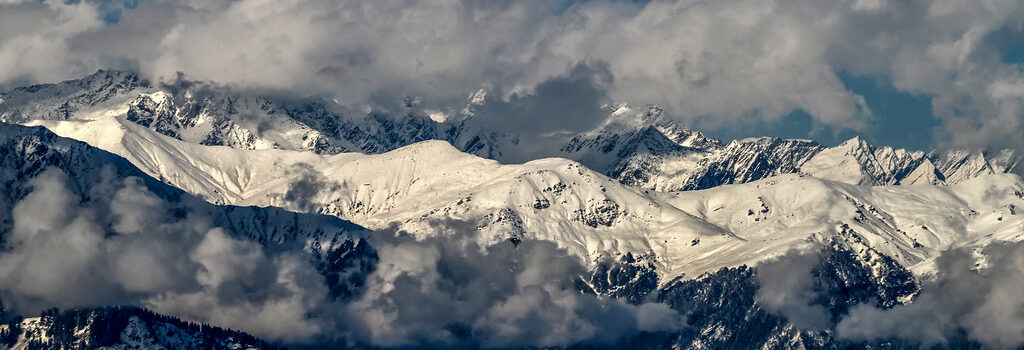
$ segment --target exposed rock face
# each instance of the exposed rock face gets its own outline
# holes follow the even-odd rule
[[[650,287],[651,270],[643,263],[644,259],[630,255],[603,262],[594,270],[589,282],[595,292],[626,299],[632,302],[651,299],[666,303],[684,315],[688,326],[678,332],[645,334],[628,339],[615,347],[666,349],[832,349],[874,347],[893,349],[915,349],[920,345],[903,343],[895,339],[876,342],[871,344],[851,342],[838,339],[829,331],[802,329],[783,316],[769,312],[757,300],[759,284],[758,269],[745,266],[723,269],[692,279],[681,278],[656,289]],[[883,256],[875,255],[875,260],[868,261],[841,242],[836,242],[820,250],[817,264],[811,269],[811,276],[815,296],[810,303],[822,306],[833,324],[846,314],[850,307],[864,303],[883,308],[891,308],[917,292],[917,285],[912,275],[898,264]],[[954,340],[969,346],[979,347],[965,339]]]
[[[947,183],[958,183],[982,175],[998,173],[1020,172],[1024,166],[1024,157],[1011,150],[1003,150],[996,152],[971,152],[963,150],[954,150],[946,152],[933,151],[929,154],[929,158],[934,164],[938,173],[942,175],[942,179]]]
[[[598,261],[588,280],[586,281],[592,292],[599,294],[623,299],[633,304],[639,304],[647,298],[649,294],[657,289],[659,280],[656,270],[653,253],[636,256],[631,253],[625,253],[616,258],[607,257]]]

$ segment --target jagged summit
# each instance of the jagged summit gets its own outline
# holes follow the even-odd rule
[[[919,152],[871,145],[857,136],[834,147],[825,147],[813,141],[764,137],[723,142],[677,124],[655,106],[639,108],[625,104],[610,107],[605,123],[590,131],[552,137],[552,149],[540,150],[520,142],[520,136],[475,125],[472,107],[480,101],[474,93],[464,114],[439,121],[414,113],[395,115],[349,113],[329,102],[316,99],[288,99],[235,93],[230,89],[197,84],[171,89],[156,88],[132,72],[101,71],[77,80],[20,88],[0,94],[0,120],[22,124],[32,120],[64,120],[114,114],[164,135],[193,144],[226,146],[238,149],[275,149],[309,151],[318,154],[360,153],[378,154],[426,140],[444,140],[460,151],[508,163],[554,156],[568,158],[630,186],[661,191],[706,189],[726,184],[743,183],[787,173],[801,173],[846,183],[868,185],[919,184],[953,184],[984,174],[1019,171],[1024,159],[1011,149],[994,152],[970,152],[962,150]]]
[[[1024,168],[1024,157],[1012,150],[1001,150],[997,152],[957,150],[952,150],[947,152],[932,151],[928,156],[942,175],[944,180],[949,183],[956,183],[983,174],[1003,172],[1015,172],[1020,173]]]
[[[109,104],[113,105],[124,104],[126,96],[151,87],[150,83],[133,72],[110,70],[100,70],[95,73],[79,79],[50,84],[43,84],[17,88],[0,93],[0,121],[11,122],[21,122],[33,119],[64,120],[72,118],[81,111]]]
[[[894,149],[890,147],[873,147],[859,137],[855,137],[832,148],[824,149],[802,166],[801,171],[816,176],[838,180],[848,183],[864,185],[881,185],[904,184],[903,180],[912,173],[927,160],[924,152],[912,152],[901,149]],[[924,179],[929,181],[933,179]]]

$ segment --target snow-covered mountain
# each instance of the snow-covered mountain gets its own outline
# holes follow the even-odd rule
[[[744,183],[782,174],[801,173],[824,179],[852,184],[869,185],[954,184],[984,174],[1019,172],[1024,168],[1024,158],[1011,150],[992,152],[972,152],[961,150],[924,152],[874,146],[856,137],[834,147],[826,147],[809,140],[771,138],[766,137],[737,140],[725,144],[660,117],[660,110],[653,106],[639,113],[627,107],[621,107],[609,117],[609,123],[596,130],[576,136],[562,149],[564,157],[576,160],[627,185],[661,191],[706,189],[726,184]]]
[[[1024,217],[1018,210],[1024,203],[1024,180],[1013,174],[982,175],[956,185],[868,186],[846,184],[798,174],[787,174],[742,184],[720,186],[705,190],[664,193],[630,187],[566,159],[544,159],[522,164],[505,164],[463,153],[441,141],[427,141],[377,155],[347,153],[330,155],[281,150],[241,150],[223,146],[204,146],[176,140],[113,115],[93,115],[94,119],[40,122],[58,133],[81,139],[122,156],[148,174],[207,199],[225,203],[269,205],[335,215],[371,228],[390,229],[393,223],[421,237],[443,234],[438,225],[447,222],[469,222],[483,244],[536,239],[551,241],[563,247],[592,269],[580,290],[637,301],[654,299],[704,316],[693,319],[692,327],[680,333],[645,335],[627,341],[655,348],[673,344],[705,349],[725,346],[782,348],[813,344],[840,344],[830,334],[805,330],[767,311],[755,300],[758,282],[751,267],[797,248],[827,247],[821,267],[821,288],[839,288],[845,292],[826,293],[836,314],[860,302],[887,307],[908,301],[917,288],[913,278],[935,271],[934,260],[947,247],[981,247],[993,241],[1024,241]],[[744,336],[737,326],[759,330],[756,337]],[[335,266],[350,266],[351,259],[341,256]],[[70,154],[42,159],[84,159]],[[13,128],[47,134],[42,129]],[[29,160],[34,152],[22,152]]]
[[[64,172],[84,199],[92,186],[114,178],[139,178],[146,188],[182,211],[202,213],[233,236],[260,243],[265,250],[302,250],[329,287],[332,300],[356,297],[378,261],[362,227],[387,233],[402,229],[421,240],[445,237],[451,229],[468,230],[482,248],[537,240],[556,243],[588,269],[574,285],[580,293],[615,297],[632,303],[661,302],[686,315],[684,330],[633,334],[615,346],[663,348],[843,348],[848,347],[915,348],[916,344],[851,342],[776,313],[757,295],[764,286],[758,268],[796,251],[818,251],[819,258],[810,269],[815,304],[823,307],[832,325],[858,304],[888,309],[913,300],[923,278],[940,269],[942,252],[952,247],[977,251],[993,242],[1024,242],[1024,181],[1017,175],[1023,160],[1015,152],[919,152],[872,146],[857,137],[831,148],[806,140],[755,138],[724,143],[685,128],[661,115],[659,108],[616,107],[603,125],[591,131],[565,136],[552,156],[514,164],[507,159],[523,156],[516,136],[489,131],[470,124],[472,113],[440,122],[412,113],[399,117],[373,113],[354,115],[322,101],[250,96],[211,86],[154,86],[129,73],[103,71],[81,80],[14,90],[0,95],[0,118],[35,128],[0,124],[1,204],[15,204],[33,190],[28,181],[52,166]],[[161,342],[160,325],[140,316],[124,318],[133,326],[105,334]],[[10,210],[0,210],[0,233],[9,231],[13,222]],[[31,333],[37,336],[85,328],[76,325]],[[32,328],[50,321],[44,316],[18,322]],[[9,336],[8,344],[26,344]]]
[[[109,182],[113,179],[136,178],[150,191],[160,197],[176,203],[186,210],[200,212],[212,218],[214,225],[230,228],[240,236],[262,243],[288,244],[292,242],[309,240],[330,241],[338,237],[357,237],[365,235],[364,229],[355,224],[327,216],[299,214],[275,208],[218,206],[209,204],[151,177],[123,158],[80,142],[60,137],[43,128],[22,126],[0,123],[0,154],[4,155],[0,162],[4,169],[0,187],[5,203],[15,203],[29,192],[30,186],[26,180],[35,177],[48,168],[56,168],[68,174],[69,178],[82,193],[88,193],[90,188]],[[10,224],[10,217],[5,217],[2,223]],[[0,215],[10,215],[9,211],[0,211]]]
[[[311,98],[296,99],[236,91],[212,84],[180,81],[175,84],[152,84],[129,72],[101,71],[79,80],[21,88],[0,94],[0,121],[24,123],[30,120],[65,120],[98,114],[124,114],[125,119],[176,139],[203,145],[222,145],[240,149],[277,149],[307,151],[326,155],[347,152],[377,154],[426,140],[445,140],[461,151],[504,162],[518,162],[554,156],[573,160],[630,186],[661,191],[704,189],[726,184],[743,183],[781,174],[802,173],[844,183],[872,185],[917,184],[954,184],[982,174],[1020,172],[1024,164],[1024,158],[1009,150],[994,152],[970,152],[962,150],[921,152],[873,146],[856,137],[835,147],[825,147],[812,141],[754,138],[725,143],[685,128],[663,115],[659,107],[635,108],[623,105],[610,109],[605,123],[591,131],[550,136],[553,149],[535,150],[520,143],[519,136],[489,129],[474,122],[472,106],[480,101],[471,97],[461,113],[439,122],[411,110],[392,114],[352,112],[328,101]]]
[[[36,85],[18,88],[0,93],[0,119],[6,122],[18,122],[35,119],[61,120],[73,118],[79,111],[100,108],[114,108],[127,102],[133,97],[132,95],[149,88],[151,84],[134,73],[121,71],[102,70],[80,79],[51,84]]]
[[[719,186],[706,190],[663,193],[624,185],[571,160],[553,158],[508,165],[466,154],[441,141],[426,141],[376,155],[350,153],[327,155],[282,150],[244,150],[182,142],[127,121],[115,114],[88,120],[38,122],[58,134],[83,141],[122,156],[153,176],[215,203],[269,206],[334,215],[370,228],[384,229],[395,222],[408,231],[429,234],[434,220],[466,220],[477,223],[483,242],[528,238],[556,242],[589,263],[610,251],[640,255],[653,254],[663,282],[682,275],[695,276],[729,266],[752,265],[807,242],[840,239],[850,246],[871,248],[909,268],[927,270],[927,263],[941,250],[951,246],[982,245],[994,239],[1021,240],[1023,218],[1015,208],[1024,207],[1024,184],[1016,174],[981,175],[951,186],[863,186],[798,174],[785,174],[738,185]],[[773,139],[762,139],[760,145],[773,146]]]
[[[72,308],[61,313],[55,311],[22,320],[4,312],[5,301],[17,301],[30,306],[38,296],[12,293],[11,276],[30,270],[36,264],[61,266],[67,259],[97,264],[93,266],[66,266],[71,276],[59,293],[84,293],[90,289],[99,295],[138,294],[140,286],[122,287],[104,281],[125,272],[111,271],[104,258],[144,265],[151,259],[160,259],[162,254],[173,254],[177,263],[191,262],[188,249],[208,236],[263,250],[265,255],[274,256],[289,252],[298,254],[311,272],[318,273],[330,298],[343,299],[354,295],[376,260],[376,254],[365,240],[370,232],[356,224],[331,216],[290,212],[279,208],[213,205],[151,177],[123,158],[78,141],[60,137],[43,128],[0,123],[0,250],[0,256],[6,264],[0,292],[0,321],[9,323],[0,327],[0,348],[92,348],[109,345],[115,348],[207,348],[270,347],[265,343],[245,334],[191,324],[138,309],[79,309],[78,306],[94,306],[96,297],[51,306]],[[50,204],[28,213],[18,207],[30,198],[40,199]],[[60,247],[64,240],[74,242],[71,257],[63,257],[61,252],[49,252],[46,248]],[[83,291],[78,275],[104,274]],[[80,215],[68,224],[62,217],[80,210]],[[150,217],[137,213],[125,216],[124,210],[148,211]],[[128,281],[146,281],[144,275],[128,275]],[[155,269],[156,278],[168,278],[167,271]],[[60,183],[56,192],[45,192],[55,181]],[[48,225],[54,225],[59,230],[50,237]],[[129,244],[134,238],[148,243],[137,245]],[[134,261],[132,253],[150,257]],[[173,283],[189,284],[187,280]]]
[[[91,135],[138,164],[165,164],[145,170],[183,171],[176,176],[162,176],[186,185],[191,175],[219,169],[255,169],[238,173],[208,172],[207,180],[217,187],[207,195],[242,201],[269,200],[288,207],[322,211],[340,207],[336,215],[351,215],[369,223],[397,221],[420,235],[438,234],[425,228],[442,220],[477,218],[475,229],[505,236],[482,235],[485,241],[539,238],[558,241],[583,259],[591,259],[592,270],[579,287],[582,293],[599,293],[635,302],[655,300],[689,313],[689,326],[678,332],[639,333],[612,347],[779,348],[857,345],[836,339],[833,334],[804,329],[767,310],[757,300],[758,278],[749,265],[786,252],[782,249],[818,243],[826,245],[815,273],[829,312],[841,313],[858,303],[890,307],[910,298],[918,287],[904,265],[926,270],[936,248],[945,244],[974,245],[997,239],[1020,240],[1021,217],[1013,210],[1024,203],[1021,178],[1011,175],[986,175],[956,186],[855,187],[796,174],[708,190],[663,194],[628,187],[568,160],[550,159],[519,165],[505,165],[462,153],[439,141],[425,142],[378,155],[344,154],[329,156],[282,150],[239,150],[221,146],[202,146],[175,140],[114,116],[90,121],[75,120],[51,123],[54,130]],[[63,344],[140,348],[269,346],[244,334],[205,327],[135,309],[80,309],[15,320],[0,328],[4,345],[15,348]],[[112,169],[117,176],[136,176],[162,197],[187,201],[188,196],[147,176],[124,159],[40,129],[0,124],[6,190],[8,204],[27,191],[23,180],[50,166],[62,169],[87,192],[91,182]],[[242,215],[230,231],[274,246],[319,237],[324,224],[305,220],[306,215],[287,214],[292,218]],[[357,246],[343,246],[325,256],[314,254],[327,279],[341,282],[367,274]],[[301,232],[268,236],[257,228],[281,224]],[[201,202],[188,202],[186,210],[224,210]],[[217,179],[248,179],[242,182],[217,185]],[[271,209],[228,207],[229,212]],[[297,172],[280,171],[301,163]],[[931,223],[943,220],[949,225],[940,228]],[[150,163],[135,157],[150,154]],[[273,182],[272,173],[285,180]]]

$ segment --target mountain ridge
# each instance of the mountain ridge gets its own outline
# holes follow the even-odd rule
[[[477,224],[482,244],[509,239],[531,238],[557,242],[587,263],[609,250],[642,255],[653,252],[664,281],[681,274],[692,276],[727,266],[751,265],[781,253],[809,238],[816,241],[836,236],[870,246],[912,268],[928,269],[922,265],[948,244],[983,244],[982,227],[999,227],[997,237],[1018,240],[1012,229],[1022,217],[1008,214],[1008,208],[1020,205],[1021,178],[1011,174],[989,174],[947,186],[869,186],[832,181],[802,174],[783,174],[750,182],[693,191],[660,192],[624,185],[571,160],[557,158],[541,159],[522,164],[505,164],[467,154],[442,141],[425,141],[382,154],[369,155],[350,153],[324,156],[287,150],[241,150],[220,146],[202,146],[176,140],[111,115],[89,121],[41,122],[57,133],[86,141],[130,159],[151,175],[213,202],[280,207],[337,216],[373,229],[387,228],[392,223],[415,234],[431,232],[431,220],[468,220]],[[934,198],[926,204],[948,209],[919,211],[921,198]],[[919,223],[956,222],[954,226],[923,229]],[[732,251],[736,254],[693,255],[690,250]],[[997,194],[990,202],[976,198],[981,192]],[[969,236],[954,231],[977,224]],[[776,141],[761,138],[765,145]],[[245,176],[234,173],[245,168]]]
[[[1024,179],[993,170],[1015,164],[1012,152],[985,159],[962,152],[934,164],[923,152],[900,152],[853,139],[827,153],[811,141],[764,138],[738,140],[725,145],[680,132],[661,133],[658,126],[588,134],[599,140],[573,151],[628,159],[634,154],[669,148],[685,157],[708,150],[681,145],[677,140],[725,151],[719,160],[705,160],[703,165],[715,169],[706,189],[659,191],[625,184],[570,158],[545,158],[514,165],[466,153],[446,140],[427,139],[378,154],[345,153],[323,155],[307,151],[241,148],[184,141],[129,119],[127,107],[112,105],[80,110],[72,119],[24,121],[47,128],[0,125],[6,162],[28,162],[3,169],[16,171],[2,184],[15,184],[11,193],[25,193],[23,181],[47,165],[63,166],[77,182],[95,178],[90,168],[113,159],[148,184],[179,196],[194,195],[213,203],[280,207],[295,211],[329,214],[372,229],[397,229],[422,238],[436,237],[439,223],[467,223],[484,247],[535,240],[555,242],[592,270],[577,286],[581,293],[600,293],[636,303],[656,299],[688,313],[689,330],[637,336],[626,341],[647,347],[842,347],[833,333],[809,330],[773,313],[757,295],[762,279],[753,271],[798,251],[824,249],[814,282],[822,293],[818,302],[835,318],[846,314],[853,305],[868,304],[884,309],[911,301],[916,290],[915,277],[934,273],[937,258],[949,247],[981,248],[998,241],[1021,242],[1024,219],[1016,209],[1024,205]],[[325,252],[315,243],[327,243],[329,236],[290,232],[282,234],[259,233],[251,237],[262,243],[303,240],[314,248],[314,261],[323,266],[360,270],[367,267],[357,245],[329,244],[340,249]],[[963,176],[944,185],[896,186],[886,183],[909,177],[929,166]],[[297,222],[284,211],[286,218],[257,215],[230,216],[225,227],[242,232],[263,224]],[[786,174],[784,166],[809,163],[827,171],[849,166],[857,177],[834,180],[797,170]],[[358,273],[329,273],[322,277],[339,282],[339,298],[359,287]],[[743,324],[751,336],[729,325]],[[236,211],[279,209],[240,207]],[[55,136],[69,136],[86,144]],[[112,153],[92,150],[88,144]]]
[[[475,122],[474,104],[483,103],[471,97],[460,114],[439,122],[411,110],[394,114],[346,112],[343,108],[315,99],[285,99],[233,93],[229,88],[192,82],[178,83],[186,87],[154,86],[130,72],[100,71],[83,79],[16,89],[0,94],[0,121],[25,123],[32,119],[63,120],[101,112],[124,114],[131,121],[176,139],[204,145],[222,145],[242,149],[291,149],[323,154],[351,152],[377,154],[424,140],[445,140],[461,151],[504,162],[516,162],[554,156],[572,159],[625,184],[641,188],[662,191],[705,189],[725,184],[742,183],[786,173],[802,173],[848,183],[875,185],[914,184],[953,184],[981,174],[1024,171],[1024,158],[1012,150],[970,152],[961,150],[919,152],[871,145],[856,137],[832,148],[811,141],[770,138],[751,138],[724,143],[678,125],[655,106],[637,109],[622,104],[611,109],[605,123],[593,130],[553,137],[551,148],[531,157],[520,142],[519,136],[487,129]]]

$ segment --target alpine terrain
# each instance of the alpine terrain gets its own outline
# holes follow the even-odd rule
[[[899,333],[859,334],[873,318],[899,317],[944,296],[943,288],[956,288],[949,276],[993,273],[1024,239],[1024,158],[1012,150],[988,151],[949,150],[913,151],[869,144],[857,137],[831,147],[812,141],[764,137],[723,142],[682,126],[655,106],[606,105],[604,122],[589,132],[549,135],[543,149],[521,142],[521,135],[488,128],[477,115],[485,90],[468,97],[460,113],[438,120],[411,107],[405,112],[359,112],[320,98],[283,98],[202,82],[153,83],[130,71],[102,70],[81,79],[17,88],[0,93],[0,287],[0,348],[141,348],[408,347],[751,348],[985,348],[1001,344],[951,320],[952,335],[930,344]],[[63,272],[60,291],[39,287],[27,276],[53,267]],[[1015,285],[978,285],[981,295],[999,296]],[[955,270],[951,262],[963,255],[977,262],[972,270]],[[434,315],[420,300],[453,310],[447,318]],[[969,304],[950,317],[975,317]],[[561,311],[556,316],[532,313],[545,308]],[[604,322],[624,316],[622,325]]]

